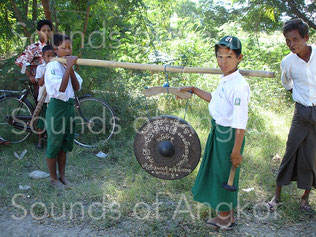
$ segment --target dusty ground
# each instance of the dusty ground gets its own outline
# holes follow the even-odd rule
[[[119,226],[113,226],[104,231],[98,231],[85,225],[68,227],[65,223],[60,224],[37,221],[28,216],[21,220],[14,220],[8,212],[2,211],[0,218],[0,237],[20,237],[31,236],[42,237],[47,236],[51,237],[86,236],[90,237],[97,236],[117,236],[121,237],[126,236],[136,236],[130,233],[134,231],[128,231],[141,226],[147,228],[141,224],[143,223],[138,223],[138,227],[136,227],[135,223],[120,223]],[[272,220],[267,220],[264,222],[258,222],[250,220],[239,220],[239,223],[233,231],[215,231],[210,229],[208,236],[284,236],[288,237],[295,236],[306,236],[311,237],[316,236],[316,217],[311,217],[310,221],[304,223],[300,222],[294,225],[280,227],[282,226],[273,225]],[[197,236],[192,233],[192,235],[189,230],[187,236]],[[173,234],[168,236],[174,236]]]

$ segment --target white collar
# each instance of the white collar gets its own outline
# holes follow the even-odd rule
[[[298,54],[291,53],[295,55],[297,59],[307,64],[310,62],[311,62],[312,58],[316,56],[315,55],[316,47],[312,45],[310,45],[311,49],[311,53],[309,61],[307,62],[301,58],[297,55]]]
[[[240,73],[238,69],[236,71],[226,76],[221,76],[223,82],[226,81],[228,81],[240,75]]]

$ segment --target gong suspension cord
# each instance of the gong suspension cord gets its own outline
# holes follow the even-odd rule
[[[144,95],[145,99],[146,107],[148,120],[150,120],[149,110],[148,106],[147,99],[146,95]],[[147,85],[145,88],[146,89],[148,89]]]
[[[185,119],[187,112],[189,101],[189,97],[186,101],[186,106],[185,108],[184,121]],[[192,91],[188,91],[191,93],[192,95]]]
[[[189,99],[187,99],[186,102],[185,112],[184,117],[184,121],[186,116],[188,105]]]
[[[169,95],[169,89],[168,89],[170,85],[169,84],[168,78],[168,74],[166,70],[168,65],[169,64],[165,64],[164,66],[164,70],[166,77],[166,84],[165,82],[164,87],[167,87],[167,92]]]

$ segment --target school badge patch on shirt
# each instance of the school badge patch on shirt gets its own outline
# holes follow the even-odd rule
[[[241,99],[239,98],[235,98],[235,100],[234,105],[235,105],[239,106],[241,102]]]

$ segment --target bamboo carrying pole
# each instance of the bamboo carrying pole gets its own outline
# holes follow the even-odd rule
[[[119,68],[139,70],[145,70],[162,72],[167,71],[165,72],[182,73],[190,73],[211,74],[222,74],[221,70],[217,68],[192,67],[172,66],[167,65],[167,66],[162,65],[150,64],[130,63],[111,61],[91,59],[84,59],[78,58],[76,64],[78,65],[93,66],[115,68]],[[274,78],[275,76],[274,72],[261,71],[247,70],[240,70],[240,72],[243,76],[254,77],[261,77]],[[46,90],[42,92],[45,94],[38,103],[32,117],[31,126],[32,126],[38,115],[45,100],[46,96]],[[65,64],[67,59],[61,58],[52,58],[51,61],[58,61]]]
[[[78,58],[76,63],[77,65],[96,66],[100,67],[119,68],[131,69],[140,70],[145,70],[162,72],[167,71],[165,72],[184,73],[190,73],[211,74],[222,74],[221,70],[217,68],[192,67],[172,66],[168,66],[152,64],[128,63],[102,60],[88,59],[84,59]],[[261,71],[247,70],[240,70],[240,72],[243,76],[252,77],[261,77],[274,78],[275,76],[274,72]],[[62,63],[66,63],[66,59],[62,58],[54,58],[50,61],[58,61]]]

